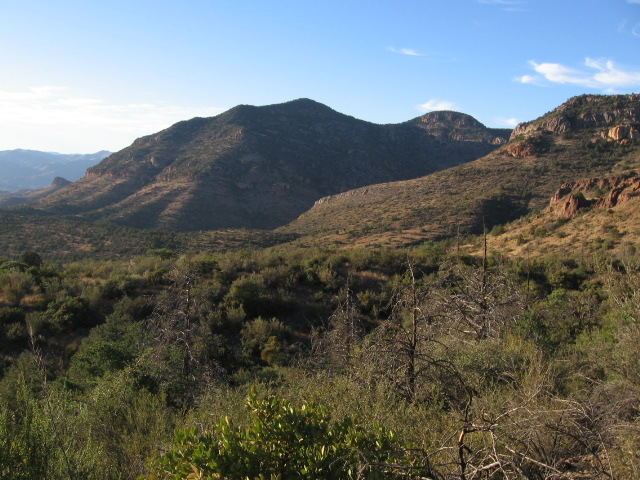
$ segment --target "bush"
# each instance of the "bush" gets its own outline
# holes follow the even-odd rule
[[[253,418],[251,426],[245,429],[234,427],[227,418],[222,419],[214,432],[199,433],[197,428],[176,431],[174,444],[167,454],[151,462],[151,473],[147,478],[155,480],[174,478],[224,478],[230,480],[241,480],[256,478],[267,480],[286,479],[368,479],[397,478],[389,468],[381,465],[391,463],[390,451],[394,448],[394,435],[380,427],[368,432],[353,419],[348,418],[339,422],[333,422],[325,409],[304,404],[297,409],[288,402],[272,397],[259,401],[254,390],[248,397],[247,405]]]
[[[90,315],[90,310],[85,299],[77,297],[67,297],[60,300],[56,301],[50,303],[44,315],[56,333],[61,333],[70,331],[74,329],[89,325]]]
[[[0,287],[2,290],[4,296],[5,302],[14,307],[17,307],[25,296],[29,293],[34,285],[34,279],[30,274],[17,270],[12,270],[0,277]]]
[[[20,262],[30,267],[40,268],[43,263],[42,258],[37,253],[30,251],[26,251],[21,254],[20,258]]]

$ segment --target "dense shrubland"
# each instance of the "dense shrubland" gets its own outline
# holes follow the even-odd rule
[[[318,478],[631,478],[638,475],[640,376],[640,261],[634,257],[513,261],[495,256],[476,258],[447,253],[444,244],[430,244],[408,250],[267,250],[176,256],[168,249],[154,249],[143,255],[112,261],[85,260],[53,265],[33,252],[23,252],[18,259],[0,259],[0,354],[3,368],[0,384],[0,478],[22,479]]]

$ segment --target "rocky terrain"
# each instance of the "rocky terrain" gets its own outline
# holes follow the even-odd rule
[[[414,178],[471,161],[488,153],[507,140],[510,130],[486,128],[470,116],[454,112],[434,112],[401,124],[376,125],[342,114],[314,101],[303,99],[282,104],[262,107],[241,105],[213,118],[197,118],[179,123],[159,133],[138,139],[129,147],[112,155],[88,171],[83,179],[31,205],[33,212],[62,215],[89,220],[104,220],[137,227],[173,230],[200,230],[236,227],[269,229],[284,225],[310,208],[320,198],[371,184]]]
[[[550,210],[559,218],[574,218],[579,213],[580,209],[589,208],[609,209],[629,202],[640,194],[640,178],[636,172],[632,171],[625,174],[607,178],[593,178],[585,180],[569,182],[562,185],[555,193],[550,202]]]
[[[398,245],[416,243],[432,238],[441,238],[482,231],[483,226],[489,228],[516,219],[532,210],[544,208],[560,185],[585,177],[609,175],[630,170],[640,164],[637,134],[640,127],[640,95],[590,96],[572,98],[560,107],[538,119],[518,126],[511,135],[510,141],[481,159],[416,179],[370,186],[318,200],[312,209],[281,230],[332,243],[356,243],[364,245]]]

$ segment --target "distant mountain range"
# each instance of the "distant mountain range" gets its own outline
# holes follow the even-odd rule
[[[109,151],[102,151],[92,154],[63,154],[20,149],[0,151],[0,191],[33,190],[48,187],[56,177],[61,177],[71,181],[77,180],[83,176],[87,168],[95,165],[109,155]]]
[[[282,104],[259,107],[241,105],[213,118],[198,118],[178,123],[156,134],[138,139],[129,147],[112,155],[87,171],[82,179],[32,204],[33,211],[89,220],[103,220],[136,227],[183,231],[228,228],[274,228],[288,223],[310,208],[320,198],[371,184],[415,178],[471,161],[488,153],[507,141],[511,130],[487,128],[469,115],[453,112],[433,112],[400,124],[377,125],[342,114],[312,100],[301,99]]]

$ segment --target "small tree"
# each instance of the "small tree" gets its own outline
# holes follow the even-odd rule
[[[31,251],[26,251],[21,254],[20,258],[20,262],[30,267],[39,268],[43,265],[43,261],[40,255],[35,252]]]

